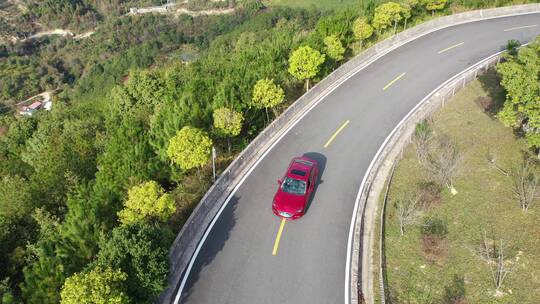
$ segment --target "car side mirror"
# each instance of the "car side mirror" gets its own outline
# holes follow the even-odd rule
[[[282,180],[280,179],[277,180],[277,181],[280,186],[282,184]]]

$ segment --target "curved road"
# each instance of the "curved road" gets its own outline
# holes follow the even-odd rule
[[[540,33],[540,13],[500,18],[460,25],[437,31],[406,44],[382,57],[350,78],[328,95],[293,127],[268,153],[247,177],[235,193],[211,229],[194,262],[181,292],[180,303],[274,304],[279,303],[344,303],[345,266],[349,229],[357,192],[366,170],[381,144],[402,118],[421,100],[444,81],[477,62],[503,49],[509,39],[517,39],[523,42],[529,42]],[[281,220],[271,213],[271,202],[277,187],[277,179],[283,175],[291,157],[307,154],[322,162],[321,180],[306,215],[299,220],[286,222],[282,227]],[[274,256],[273,252],[280,226],[283,230]],[[330,139],[347,121],[351,121],[329,143]]]

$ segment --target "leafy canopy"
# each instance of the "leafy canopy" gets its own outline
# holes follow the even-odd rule
[[[331,35],[333,36],[329,36],[324,39],[324,43],[326,47],[326,54],[331,58],[336,61],[341,61],[344,57],[345,49],[342,44],[339,38],[335,36]]]
[[[285,92],[281,87],[274,83],[274,80],[270,79],[260,79],[255,85],[253,91],[252,101],[252,105],[256,108],[260,109],[265,108],[272,108],[282,103],[285,97]]]
[[[400,4],[393,2],[388,2],[378,6],[375,10],[375,12],[372,23],[374,28],[378,30],[384,30],[393,24],[391,23],[397,24],[402,18],[402,12],[403,8]]]
[[[18,176],[11,176],[7,175],[0,179],[0,225],[16,222],[28,215],[32,208],[32,200],[28,183],[26,180]]]
[[[353,27],[353,31],[356,39],[361,41],[367,39],[371,37],[373,33],[373,28],[368,22],[367,18],[365,17],[360,17],[355,20]]]
[[[325,55],[314,49],[308,46],[304,46],[294,50],[289,59],[289,73],[299,80],[303,80],[310,79],[314,77],[319,73],[320,67],[325,61]]]
[[[228,108],[223,107],[215,110],[213,114],[214,123],[214,127],[221,136],[235,136],[239,135],[242,129],[242,125],[244,120],[242,113],[237,112]]]
[[[540,46],[540,39],[537,39],[534,43],[519,50],[517,56],[509,56],[507,61],[497,65],[497,71],[501,77],[501,84],[505,89],[507,93],[506,100],[502,109],[498,114],[499,119],[506,125],[516,128],[520,127],[525,132],[525,136],[530,147],[540,148]]]
[[[174,237],[168,229],[150,225],[137,223],[137,224],[119,226],[114,229],[107,239],[103,239],[100,243],[100,251],[96,262],[96,266],[103,269],[111,268],[120,270],[127,274],[126,288],[127,292],[134,301],[138,303],[150,303],[163,289],[167,284],[167,276],[169,269],[169,265],[168,254],[170,246]]]
[[[436,10],[443,10],[446,5],[448,1],[449,0],[422,0],[422,3],[426,9],[433,12]]]
[[[184,170],[189,170],[195,168],[204,166],[208,161],[211,155],[212,141],[205,132],[199,129],[188,126],[184,126],[173,138],[170,139],[168,150],[167,149],[168,155],[172,162]]]
[[[150,181],[131,188],[128,192],[128,198],[124,205],[124,209],[119,212],[118,214],[120,222],[125,225],[138,222],[143,222],[155,219],[161,222],[165,222],[173,215],[176,210],[174,199],[169,194],[165,193],[162,187],[156,181]]]
[[[315,30],[316,34],[321,37],[333,36],[337,36],[340,40],[346,44],[350,44],[353,39],[352,25],[357,15],[357,11],[350,9],[346,10],[341,10],[329,15],[321,17],[317,23]]]
[[[104,270],[97,268],[88,272],[75,274],[66,280],[61,292],[61,304],[126,304],[130,302],[124,291],[123,283],[127,280],[127,275],[121,271],[109,269]]]

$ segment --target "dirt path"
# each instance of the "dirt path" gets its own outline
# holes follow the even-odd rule
[[[181,8],[175,9],[176,4],[164,4],[166,5],[140,8],[130,8],[130,12],[126,15],[139,15],[149,13],[169,14],[173,14],[176,16],[180,15],[185,14],[195,17],[207,15],[217,15],[232,14],[235,10],[234,8],[222,9],[212,9],[196,11],[185,9],[187,8]]]
[[[177,9],[175,15],[187,14],[193,17],[195,17],[205,15],[221,15],[230,14],[234,13],[235,9],[234,8],[224,9],[213,9],[197,11],[191,11],[187,9],[183,8],[179,8],[181,9]]]
[[[24,39],[16,39],[22,41],[23,41],[40,38],[42,37],[55,35],[67,37],[71,37],[77,40],[83,39],[88,37],[95,33],[95,30],[90,31],[79,34],[76,34],[69,30],[65,29],[54,29],[52,30],[42,31],[32,35]]]
[[[23,101],[19,102],[15,104],[17,106],[22,104],[27,103],[32,100],[38,97],[42,97],[42,102],[45,103],[51,100],[53,91],[46,91],[39,94],[33,96]]]
[[[95,31],[93,30],[91,31],[90,31],[76,35],[75,34],[74,39],[78,40],[83,39],[89,37],[95,33]]]
[[[53,29],[55,30],[51,30],[39,32],[30,36],[27,38],[22,40],[22,41],[27,40],[39,38],[46,36],[52,35],[67,36],[74,37],[75,35],[74,33],[69,30],[61,29]]]

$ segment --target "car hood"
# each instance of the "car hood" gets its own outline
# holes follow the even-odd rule
[[[304,194],[303,196],[295,195],[284,192],[280,189],[279,189],[274,198],[274,207],[279,210],[284,212],[295,213],[300,209],[304,209],[306,202],[306,197]]]

